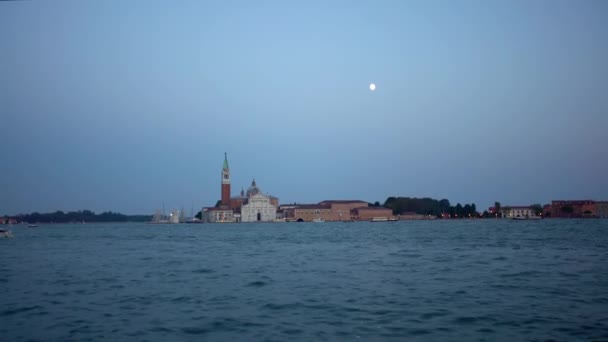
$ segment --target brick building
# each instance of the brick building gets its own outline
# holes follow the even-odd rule
[[[354,220],[369,221],[373,218],[380,219],[389,219],[393,217],[392,209],[383,207],[372,207],[366,206],[368,207],[361,207],[352,209],[351,214],[352,219]]]
[[[319,204],[304,204],[291,207],[284,209],[284,216],[286,220],[291,221],[306,222],[310,222],[316,219],[321,219],[325,221],[339,221],[341,220],[339,215],[331,210],[331,206],[326,204],[323,205]],[[350,212],[345,219],[350,220]]]
[[[601,218],[608,218],[608,201],[599,201],[595,202],[595,216]]]
[[[559,200],[555,201],[552,201],[551,208],[551,218],[574,218],[593,217],[596,209],[595,201],[591,200]]]
[[[318,219],[330,221],[370,220],[373,218],[393,218],[392,210],[384,207],[369,207],[368,202],[357,200],[326,200],[315,204],[293,205],[281,206],[285,219],[289,221],[298,221],[309,222]]]

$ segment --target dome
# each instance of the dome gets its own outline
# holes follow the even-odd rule
[[[251,186],[248,188],[247,193],[247,197],[250,197],[257,194],[261,193],[261,189],[256,185],[255,179],[253,179]]]

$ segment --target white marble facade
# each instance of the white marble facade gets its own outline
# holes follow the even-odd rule
[[[277,208],[271,204],[270,197],[262,194],[260,192],[253,194],[250,193],[246,204],[243,205],[241,209],[241,222],[270,222],[276,220],[276,212]]]

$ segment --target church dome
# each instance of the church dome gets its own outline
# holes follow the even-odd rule
[[[261,189],[256,185],[255,179],[253,179],[251,186],[248,188],[247,193],[247,197],[250,197],[257,194],[261,193]]]

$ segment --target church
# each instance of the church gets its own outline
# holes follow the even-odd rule
[[[221,199],[219,205],[213,208],[207,208],[203,209],[203,220],[206,222],[271,222],[276,220],[279,203],[278,198],[263,193],[256,183],[254,178],[246,193],[242,189],[239,197],[231,197],[231,187],[230,170],[226,153],[225,155],[221,176]]]

